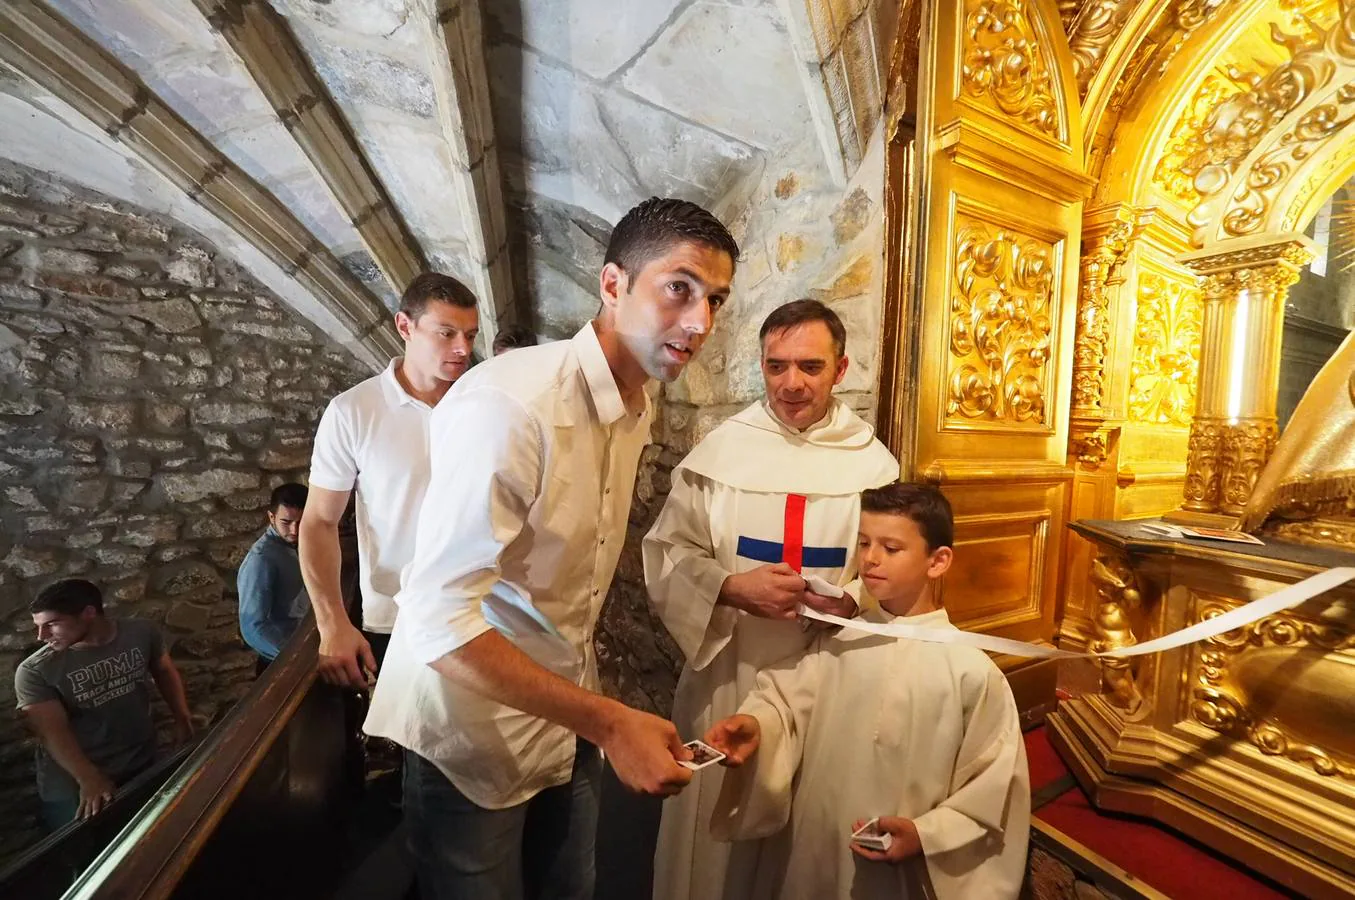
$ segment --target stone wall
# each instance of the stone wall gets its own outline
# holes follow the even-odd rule
[[[329,397],[365,376],[363,370],[197,235],[98,195],[0,160],[0,534],[0,858],[32,837],[36,825],[31,746],[14,710],[12,672],[36,644],[26,604],[43,586],[60,577],[79,575],[103,585],[111,614],[148,618],[163,624],[199,724],[206,724],[243,694],[251,680],[254,658],[239,640],[233,577],[239,561],[265,525],[264,510],[271,486],[306,475],[313,429]]]

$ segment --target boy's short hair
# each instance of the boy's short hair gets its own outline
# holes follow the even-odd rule
[[[884,486],[863,491],[861,498],[861,511],[907,516],[915,523],[927,544],[928,552],[931,553],[942,547],[952,547],[954,538],[954,522],[951,504],[939,489],[932,485],[910,482],[896,482]]]
[[[304,509],[308,496],[308,487],[298,483],[290,482],[276,486],[270,496],[268,511],[275,514],[279,508],[284,506],[297,509]]]
[[[497,333],[492,343],[492,352],[496,353],[509,349],[514,349],[537,345],[536,335],[526,327],[520,326],[503,330]]]
[[[765,347],[766,338],[769,334],[790,329],[813,322],[822,322],[831,334],[836,357],[840,359],[845,353],[846,333],[845,327],[837,313],[820,301],[809,299],[798,299],[779,306],[766,317],[759,330],[759,342]]]
[[[98,614],[103,615],[103,603],[101,590],[93,583],[84,579],[63,579],[44,588],[29,605],[30,613],[55,612],[62,615],[79,616],[86,607],[93,607]]]
[[[711,212],[696,204],[685,200],[651,197],[628,211],[612,230],[603,263],[614,263],[626,273],[628,288],[649,261],[666,253],[674,246],[681,243],[694,243],[727,253],[733,263],[737,263],[740,251],[737,243],[726,227]]]
[[[457,279],[451,276],[434,272],[424,272],[414,278],[406,288],[401,297],[399,311],[404,313],[412,320],[417,321],[424,312],[430,302],[439,302],[466,309],[476,309],[477,305],[474,293]]]

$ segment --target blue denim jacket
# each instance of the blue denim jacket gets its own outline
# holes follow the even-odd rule
[[[267,660],[274,659],[306,613],[309,602],[305,592],[296,547],[283,540],[270,526],[249,551],[238,569],[239,618],[241,634],[248,645]]]

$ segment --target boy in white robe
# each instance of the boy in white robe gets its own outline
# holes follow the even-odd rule
[[[759,329],[766,398],[731,417],[700,442],[674,470],[669,498],[642,546],[646,579],[653,607],[686,656],[671,715],[683,738],[700,737],[713,723],[735,712],[764,667],[804,650],[814,635],[796,619],[800,602],[837,615],[856,615],[855,600],[821,597],[805,590],[804,576],[815,575],[836,586],[854,577],[854,554],[861,490],[896,481],[900,467],[870,426],[831,393],[847,372],[846,330],[836,313],[817,300],[796,300],[776,308]],[[719,793],[721,771],[709,768],[680,795],[665,801],[656,852],[653,900],[701,900],[743,897],[755,872],[755,848],[713,841],[707,828]]]
[[[737,714],[714,725],[704,739],[727,754],[725,781],[710,828],[718,840],[762,840],[756,883],[748,900],[858,900],[935,897],[941,900],[1007,900],[1018,896],[1024,876],[1030,813],[1029,778],[1016,705],[1002,674],[982,651],[964,646],[899,639],[846,629],[819,637],[808,654],[765,670]],[[923,485],[895,484],[864,492],[857,557],[863,586],[879,604],[862,615],[870,621],[887,622],[905,615],[913,625],[952,629],[945,612],[935,605],[934,583],[951,566],[953,525],[949,504],[937,489]],[[875,816],[893,841],[887,851],[871,850],[853,841],[852,832]]]

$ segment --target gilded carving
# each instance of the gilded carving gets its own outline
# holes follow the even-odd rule
[[[1058,104],[1053,89],[1050,69],[1031,22],[1026,0],[968,0],[965,6],[964,42],[961,81],[964,95],[1003,114],[1042,134],[1057,139],[1061,138]]]
[[[1117,220],[1104,234],[1091,240],[1091,246],[1082,256],[1077,326],[1074,348],[1072,407],[1088,411],[1101,409],[1105,386],[1105,365],[1110,333],[1110,301],[1108,288],[1117,281],[1119,271],[1127,256],[1130,243],[1137,232],[1134,222]]]
[[[1210,72],[1183,110],[1173,129],[1154,171],[1153,180],[1155,185],[1170,197],[1188,207],[1198,203],[1199,195],[1194,186],[1194,178],[1200,168],[1210,160],[1209,155],[1197,154],[1213,109],[1225,99],[1243,90],[1243,85],[1217,72]]]
[[[1107,434],[1102,431],[1094,431],[1073,439],[1070,450],[1077,456],[1078,461],[1091,468],[1095,468],[1105,461],[1109,452]]]
[[[1096,638],[1089,647],[1092,652],[1102,652],[1129,647],[1138,644],[1129,617],[1129,610],[1141,606],[1142,598],[1132,570],[1124,559],[1114,554],[1104,554],[1093,560],[1090,577],[1098,597],[1093,616],[1093,627]],[[1101,671],[1102,693],[1110,703],[1131,716],[1143,709],[1144,699],[1136,683],[1130,661],[1126,659],[1098,659],[1097,664]]]
[[[1289,53],[1291,58],[1265,74],[1236,75],[1248,88],[1216,105],[1207,118],[1194,152],[1182,163],[1182,170],[1193,174],[1193,184],[1201,199],[1186,219],[1195,229],[1194,242],[1202,246],[1216,225],[1227,235],[1240,236],[1256,233],[1270,215],[1274,201],[1297,168],[1314,155],[1320,146],[1355,120],[1355,15],[1346,13],[1329,29],[1308,21],[1302,34],[1287,34],[1277,27],[1272,28],[1272,39]],[[1241,179],[1236,178],[1243,163],[1249,166]],[[1283,122],[1293,122],[1282,129],[1277,127]]]
[[[1315,661],[1355,648],[1355,636],[1346,630],[1305,620],[1289,614],[1277,614],[1204,641],[1200,657],[1190,711],[1195,719],[1211,729],[1250,742],[1266,755],[1282,757],[1311,768],[1317,775],[1355,780],[1355,767],[1343,760],[1337,747],[1322,747],[1322,725],[1318,724],[1318,740],[1298,736],[1293,729],[1304,717],[1296,710],[1289,710],[1288,722],[1269,719],[1269,701],[1249,702],[1245,681],[1238,682],[1238,669],[1246,664],[1250,654],[1294,652],[1280,658],[1278,665],[1299,672],[1310,671]],[[1226,606],[1210,603],[1201,608],[1201,621],[1227,612]],[[1332,684],[1326,693],[1333,697],[1344,695],[1344,685]],[[1304,663],[1300,666],[1288,665],[1289,660]],[[1336,671],[1344,673],[1345,667],[1338,663]]]
[[[1081,96],[1085,97],[1090,81],[1103,60],[1109,45],[1122,28],[1126,19],[1135,6],[1134,0],[1088,0],[1081,8],[1074,19],[1067,24],[1070,48],[1073,58],[1074,71]]]
[[[1146,271],[1139,279],[1133,362],[1131,366],[1129,404],[1129,417],[1138,422],[1189,427],[1195,410],[1201,340],[1202,300],[1198,286]]]
[[[1220,420],[1197,417],[1192,425],[1188,443],[1187,471],[1184,487],[1184,509],[1211,512],[1216,510],[1220,482],[1219,459],[1223,434],[1226,424]]]
[[[1055,251],[1052,244],[963,216],[959,216],[951,303],[949,345],[951,355],[946,416],[986,422],[1043,425],[1047,422],[1046,398],[1053,323],[1051,311]]]
[[[1246,506],[1261,471],[1273,452],[1279,431],[1273,418],[1242,420],[1228,426],[1224,432],[1219,458],[1221,475],[1219,510],[1229,514],[1240,514]]]

